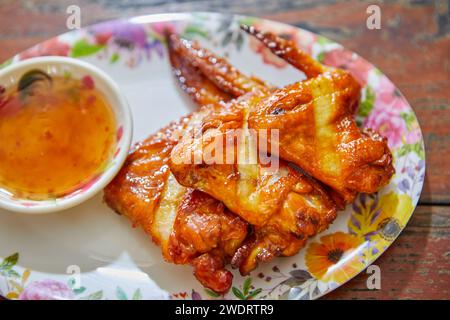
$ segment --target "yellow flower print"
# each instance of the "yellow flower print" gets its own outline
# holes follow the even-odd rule
[[[390,192],[378,198],[378,195],[367,195],[361,194],[358,199],[353,205],[353,212],[348,222],[348,227],[350,232],[360,238],[368,241],[364,253],[366,263],[370,263],[395,239],[406,224],[413,210],[411,198],[407,195]]]
[[[411,198],[407,195],[390,192],[378,198],[378,195],[369,195],[361,194],[359,198],[353,205],[353,212],[349,221],[348,226],[351,233],[367,239],[371,239],[375,236],[379,236],[388,241],[393,241],[407,222],[413,210]]]
[[[382,236],[391,240],[396,237],[401,230],[406,224],[413,211],[413,205],[410,196],[403,194],[398,194],[391,192],[380,198],[380,206],[382,214],[381,214],[379,223],[378,224],[378,228],[381,232]],[[394,221],[394,224],[398,225],[399,230],[395,230],[394,225],[390,227],[389,225],[389,221]]]
[[[308,270],[314,277],[324,282],[332,281],[341,284],[351,278],[364,268],[364,263],[361,261],[360,250],[364,245],[364,240],[353,235],[341,232],[337,232],[332,234],[321,237],[320,243],[316,242],[311,243],[307,250],[305,259]]]

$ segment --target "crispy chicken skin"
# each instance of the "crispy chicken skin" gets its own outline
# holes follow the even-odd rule
[[[342,198],[341,202],[350,203],[358,192],[373,193],[388,183],[394,172],[391,153],[387,145],[387,140],[373,131],[361,131],[353,118],[353,114],[359,102],[360,86],[347,71],[322,66],[295,47],[292,43],[269,33],[262,33],[253,28],[243,28],[264,42],[275,53],[306,73],[309,79],[275,90],[268,90],[259,84],[252,87],[252,94],[236,100],[232,100],[225,109],[213,114],[208,117],[207,123],[227,128],[230,122],[237,123],[245,122],[244,126],[250,129],[268,130],[266,147],[281,158],[297,165],[310,175],[332,188],[334,196]],[[196,65],[211,81],[224,78],[223,70],[231,70],[233,67],[224,67],[226,60],[215,58],[213,54],[195,44],[188,44],[187,40],[182,40],[185,57]],[[227,81],[215,81],[219,87],[225,83],[223,90],[233,91],[228,87],[235,86],[242,91],[243,75],[235,72],[229,72],[227,76],[236,74],[239,81],[227,78]],[[270,148],[272,141],[270,133],[275,128],[278,132],[279,142],[275,148]],[[218,61],[218,67],[214,67],[214,61]],[[177,152],[184,153],[179,146]],[[185,142],[185,148],[190,149]]]
[[[326,67],[321,64],[317,61],[313,59],[307,54],[297,48],[294,43],[277,36],[274,34],[269,32],[265,33],[252,26],[246,25],[241,25],[241,29],[255,37],[259,40],[276,55],[285,60],[291,65],[304,73],[307,78],[315,77],[322,73],[326,70]]]
[[[290,256],[296,254],[305,244],[307,239],[326,229],[336,217],[337,209],[352,201],[358,192],[374,192],[387,183],[393,174],[392,157],[385,138],[372,131],[359,131],[352,116],[359,104],[360,86],[347,71],[325,67],[301,51],[291,42],[247,26],[241,28],[261,41],[274,53],[305,73],[307,80],[278,89],[256,78],[244,75],[222,58],[216,56],[196,43],[181,39],[175,35],[167,35],[170,60],[180,87],[199,105],[200,109],[172,124],[137,145],[131,152],[123,168],[105,190],[105,201],[114,210],[128,217],[135,226],[141,226],[161,248],[165,261],[180,264],[192,264],[197,279],[205,286],[219,293],[225,293],[231,286],[232,274],[224,267],[229,262],[244,275],[255,269],[260,262],[267,262],[278,256]],[[221,144],[226,144],[225,154],[218,154],[211,150],[220,150]],[[262,130],[256,137],[252,129]]]
[[[387,184],[393,174],[392,156],[387,144],[387,140],[376,133],[368,130],[362,132],[356,125],[349,104],[347,92],[339,86],[344,82],[350,81],[348,74],[340,71],[335,71],[322,74],[314,78],[277,90],[270,97],[264,98],[250,112],[248,118],[248,126],[254,129],[278,130],[279,134],[278,148],[280,157],[296,164],[312,176],[336,190],[348,203],[352,201],[358,192],[371,193],[378,191],[381,187]],[[267,145],[270,146],[270,135],[268,135],[269,140]]]
[[[259,262],[267,262],[278,256],[291,256],[296,254],[303,248],[306,243],[307,239],[326,229],[336,217],[336,208],[334,203],[321,186],[304,175],[290,169],[288,175],[295,181],[293,185],[286,184],[282,188],[285,196],[281,201],[280,207],[267,221],[263,226],[253,226],[253,232],[247,239],[244,245],[240,247],[233,257],[232,263],[233,267],[239,268],[241,275],[247,274],[256,268]]]
[[[167,42],[169,58],[175,78],[177,79],[179,85],[184,92],[187,93],[198,106],[205,106],[213,104],[219,104],[230,100],[233,96],[222,90],[221,90],[200,71],[195,65],[191,63],[183,56],[183,52],[181,49],[181,43],[176,35],[167,35]]]
[[[196,42],[179,38],[175,33],[168,36],[168,42],[170,49],[180,57],[183,57],[184,61],[197,69],[221,90],[236,98],[241,96],[249,92],[256,90],[267,91],[272,87],[256,77],[248,77],[235,68],[225,59],[215,55],[209,51],[203,48]],[[173,67],[176,68],[171,61]]]
[[[281,169],[273,173],[269,167],[258,164],[236,166],[239,149],[246,153],[251,149],[246,147],[244,142],[244,146],[234,147],[232,165],[221,165],[206,168],[207,177],[201,176],[201,169],[195,172],[199,175],[190,175],[189,167],[195,160],[195,151],[183,153],[174,151],[178,159],[187,163],[187,168],[179,167],[173,172],[179,182],[193,177],[199,184],[183,182],[201,190],[208,190],[212,196],[224,202],[228,208],[253,224],[251,237],[246,240],[245,246],[239,249],[233,258],[232,266],[240,269],[241,274],[247,274],[256,267],[259,261],[268,261],[279,255],[294,255],[303,246],[308,236],[314,235],[317,231],[325,228],[337,216],[334,204],[320,185],[283,163]],[[226,61],[199,47],[197,43],[183,40],[176,35],[169,35],[168,40],[169,49],[174,57],[171,62],[178,61],[178,65],[190,66],[199,69],[202,73],[213,72],[208,78],[224,91],[236,97],[236,102],[252,99],[258,100],[261,92],[269,92],[274,88],[255,77],[251,78],[242,74]],[[196,129],[191,132],[186,131],[177,150],[183,150],[182,144],[188,141],[203,147],[199,142],[219,142],[217,132],[221,136],[230,129],[243,129],[242,113],[246,110],[242,108],[228,109],[226,104],[222,104],[208,110],[202,109],[192,115],[196,120]],[[217,113],[223,115],[227,121],[215,122]],[[198,98],[190,92],[199,92],[199,88],[187,91],[196,102]],[[184,79],[178,77],[181,88],[185,87]],[[174,66],[176,76],[179,68]],[[211,175],[207,174],[211,170],[216,171]],[[241,138],[245,139],[245,131]],[[218,124],[222,129],[215,128]],[[208,185],[202,188],[203,183]],[[200,161],[199,168],[203,165]],[[201,133],[200,137],[195,135]]]
[[[230,211],[219,201],[200,191],[181,186],[172,175],[167,164],[171,151],[178,139],[194,120],[192,116],[187,116],[159,131],[134,147],[118,175],[104,190],[104,200],[115,211],[129,218],[135,226],[140,226],[160,247],[166,261],[178,264],[191,264],[194,269],[194,275],[205,286],[219,293],[228,291],[232,282],[232,274],[224,268],[246,237],[248,224]],[[182,89],[188,93],[196,103],[204,108],[204,112],[219,106],[220,102],[230,99],[229,95],[222,92],[193,67],[185,63],[173,51],[169,51],[175,74],[182,85]]]
[[[253,233],[238,251],[233,259],[233,265],[240,268],[241,273],[245,274],[255,268],[258,261],[269,261],[273,256],[295,254],[304,244],[308,236],[314,235],[326,228],[336,216],[336,206],[340,208],[352,201],[358,192],[374,192],[386,184],[393,174],[392,158],[386,139],[371,131],[360,131],[353,118],[353,114],[359,103],[360,86],[348,72],[323,66],[296,48],[293,44],[270,33],[262,33],[252,28],[243,27],[246,31],[260,39],[275,53],[305,73],[308,79],[276,90],[266,86],[261,82],[249,85],[251,80],[236,70],[225,60],[217,57],[194,42],[179,40],[178,50],[207,77],[223,90],[240,97],[200,118],[201,136],[185,135],[171,153],[170,167],[177,180],[183,185],[199,189],[222,201],[231,210],[253,225]],[[239,137],[232,137],[234,163],[226,164],[228,149],[222,159],[210,155],[204,150],[214,150],[213,146],[228,140],[228,132],[236,129],[243,130],[241,142],[251,135],[249,129],[263,129],[267,131],[253,140],[265,139],[268,143],[258,144],[258,154],[254,155],[255,164],[242,164],[235,155],[244,154],[251,157],[252,147],[240,145]],[[279,170],[271,173],[260,162],[260,153],[278,150],[275,155],[294,163],[307,173],[326,184],[325,188],[280,161]],[[277,148],[271,149],[273,128],[278,130]],[[309,191],[305,193],[295,192],[297,188]],[[306,216],[307,224],[300,220]]]
[[[167,162],[170,151],[173,146],[173,130],[179,129],[187,119],[183,119],[181,123],[173,124],[137,145],[130,154],[120,172],[110,184],[104,189],[104,200],[112,209],[130,219],[134,226],[141,226],[146,233],[150,235],[155,243],[161,247],[162,253],[166,261],[178,264],[191,264],[194,268],[194,274],[203,285],[219,293],[228,291],[232,281],[232,274],[225,269],[225,264],[230,261],[234,253],[246,237],[248,224],[225,208],[223,204],[210,196],[199,191],[183,187],[178,183],[170,172]],[[214,269],[204,269],[204,265],[212,265]]]
[[[278,168],[262,164],[259,156],[252,153],[254,140],[245,140],[248,136],[242,116],[233,114],[231,110],[222,109],[211,112],[195,112],[194,114],[202,131],[202,135],[185,134],[172,151],[169,163],[172,173],[180,184],[200,190],[223,202],[231,210],[253,226],[253,234],[238,251],[232,261],[232,265],[240,269],[241,274],[247,274],[256,267],[259,261],[268,261],[277,256],[291,256],[303,247],[307,238],[326,228],[336,216],[336,206],[322,186],[283,161],[279,161]],[[203,152],[219,141],[224,141],[230,129],[241,129],[242,137],[233,136],[231,162],[226,162],[227,154],[223,154],[223,158],[210,158]],[[223,112],[229,121],[209,123],[210,115]],[[244,154],[250,158],[247,164],[238,161],[239,156]],[[239,100],[243,103],[256,96],[251,93]],[[233,110],[238,113],[243,112],[242,107]],[[199,155],[203,156],[199,160],[195,157]]]
[[[249,116],[249,127],[257,129],[279,129],[279,156],[298,165],[310,175],[328,185],[344,198],[345,203],[351,203],[358,192],[369,193],[375,192],[388,183],[394,172],[391,153],[387,145],[387,139],[370,130],[359,130],[352,115],[358,106],[360,95],[360,85],[347,71],[325,67],[302,52],[291,42],[278,37],[270,33],[263,33],[252,27],[242,26],[243,29],[265,43],[274,53],[290,62],[306,74],[308,79],[282,88],[261,100],[257,107],[251,109]]]

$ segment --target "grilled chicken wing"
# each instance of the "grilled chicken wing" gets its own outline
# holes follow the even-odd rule
[[[233,266],[239,267],[241,273],[246,274],[255,268],[259,261],[268,261],[279,255],[289,256],[297,253],[304,244],[307,238],[326,228],[336,216],[335,204],[321,186],[286,163],[275,158],[278,164],[268,163],[264,165],[256,152],[255,140],[251,138],[240,113],[244,110],[238,107],[234,115],[230,109],[215,111],[227,115],[229,121],[213,122],[208,121],[211,112],[198,112],[194,113],[202,130],[201,135],[185,134],[172,151],[169,163],[172,173],[180,184],[201,190],[221,201],[231,210],[253,226],[253,234],[239,250],[233,259]],[[210,157],[203,151],[208,149],[218,151],[220,142],[228,139],[227,134],[235,128],[239,135],[232,135],[232,144],[219,158],[216,154]],[[238,100],[245,104],[250,99],[258,96],[244,96]],[[241,162],[244,157],[248,162]]]
[[[166,261],[178,264],[191,264],[194,268],[194,275],[205,286],[219,293],[227,292],[232,282],[232,274],[225,269],[225,264],[229,262],[246,237],[248,224],[225,208],[223,204],[203,192],[181,186],[172,175],[167,164],[170,153],[179,136],[195,122],[195,117],[187,116],[163,129],[135,146],[118,175],[104,190],[104,199],[111,208],[129,218],[135,226],[140,226],[152,237],[153,241],[161,247],[162,253]],[[206,114],[208,110],[219,106],[220,102],[231,99],[229,95],[219,90],[194,67],[188,64],[171,50],[169,50],[175,74],[186,92],[203,108]]]
[[[246,274],[255,268],[259,262],[268,261],[277,256],[291,256],[302,248],[308,238],[325,229],[336,218],[336,202],[350,202],[357,192],[376,190],[388,181],[393,172],[390,153],[384,138],[372,132],[360,132],[351,117],[359,102],[359,86],[349,74],[344,71],[323,66],[299,50],[290,42],[271,34],[244,27],[246,31],[260,39],[275,53],[305,73],[308,79],[281,89],[276,89],[258,79],[243,75],[225,60],[200,47],[197,43],[183,40],[173,35],[168,40],[170,60],[182,89],[202,108],[159,132],[138,145],[131,153],[120,173],[105,190],[105,200],[114,210],[129,217],[135,225],[140,225],[162,249],[166,261],[182,264],[190,263],[194,268],[194,274],[203,285],[217,292],[226,292],[231,284],[232,275],[224,267],[231,260],[232,266],[240,269],[241,274]],[[223,155],[214,153],[220,143],[231,144]],[[329,185],[325,186],[305,174],[302,170]],[[263,134],[254,137],[252,129],[262,129]],[[278,159],[278,156],[294,163],[302,169]]]
[[[264,33],[252,26],[245,25],[241,25],[241,29],[255,37],[259,40],[276,55],[285,60],[291,65],[305,73],[306,77],[309,78],[315,77],[324,72],[327,68],[304,52],[298,49],[296,45],[290,41],[277,36],[272,33]]]
[[[203,48],[196,42],[179,38],[177,34],[171,34],[168,38],[168,42],[171,49],[184,59],[188,63],[193,67],[197,68],[212,82],[221,90],[231,95],[236,98],[253,91],[258,90],[266,92],[270,90],[271,86],[263,81],[255,77],[249,77],[244,75],[230,64],[225,59],[215,55],[209,51]]]
[[[375,192],[388,183],[394,172],[391,153],[387,145],[387,139],[370,130],[360,130],[354,121],[353,114],[359,103],[360,86],[350,74],[343,70],[324,67],[299,50],[289,41],[280,38],[270,33],[262,33],[251,26],[242,28],[265,43],[274,53],[292,63],[306,74],[309,79],[305,81],[296,83],[275,91],[269,96],[261,100],[257,107],[251,109],[249,116],[249,127],[257,129],[279,129],[279,157],[296,164],[312,176],[336,190],[348,204],[352,201],[358,192],[369,193]]]
[[[233,264],[240,267],[241,273],[245,274],[253,269],[259,261],[269,260],[276,255],[289,255],[297,252],[303,245],[306,238],[324,229],[335,218],[336,202],[340,207],[352,201],[358,192],[374,192],[387,183],[393,174],[392,157],[385,139],[371,131],[360,132],[352,116],[359,102],[360,86],[348,72],[323,66],[296,48],[293,44],[270,33],[262,33],[252,28],[243,28],[266,44],[274,53],[283,58],[305,73],[308,79],[275,91],[260,82],[254,83],[226,62],[192,42],[181,40],[178,48],[187,59],[223,90],[241,97],[201,118],[201,136],[185,135],[171,153],[170,166],[174,175],[181,184],[199,189],[224,202],[227,207],[254,226],[254,232],[233,259]],[[322,186],[281,162],[278,172],[270,172],[260,161],[261,151],[280,157],[293,163],[328,186],[333,202]],[[206,151],[217,150],[224,141],[232,144],[231,157],[228,147],[221,158]],[[253,159],[253,164],[244,164],[238,159],[240,155]],[[258,129],[259,135],[252,141],[250,129]],[[232,130],[239,130],[241,136],[228,136]],[[300,217],[308,216],[310,224],[303,224]],[[296,192],[295,187],[309,190],[304,194]],[[300,199],[292,205],[292,198],[303,198],[303,203],[299,205]],[[285,207],[291,207],[290,214],[286,214]],[[259,140],[266,140],[266,144],[258,144]],[[315,201],[304,201],[315,196]],[[278,133],[272,140],[274,130]],[[315,218],[309,219],[312,211]]]
[[[305,72],[310,79],[275,90],[269,90],[260,84],[253,85],[251,97],[248,92],[246,100],[231,101],[225,109],[230,111],[221,111],[209,116],[207,122],[225,128],[232,122],[239,123],[250,129],[267,130],[267,148],[276,155],[299,166],[307,173],[333,189],[333,194],[337,194],[346,203],[351,202],[358,192],[374,193],[388,182],[393,174],[392,156],[385,138],[370,130],[362,131],[358,128],[353,118],[353,113],[359,101],[360,86],[350,74],[343,70],[324,67],[305,55],[290,42],[269,33],[262,33],[252,28],[245,29],[261,40],[278,55]],[[242,89],[242,83],[248,83],[239,72],[229,72],[223,74],[224,70],[232,70],[232,66],[227,68],[225,60],[217,58],[205,49],[199,49],[197,45],[183,40],[184,56],[191,61],[222,89],[227,90],[231,87]],[[277,141],[272,141],[270,131],[278,131]],[[226,81],[218,80],[227,76]],[[271,144],[276,143],[276,147],[271,148]],[[178,152],[184,152],[177,147]]]
[[[235,69],[225,60],[217,57],[193,43],[172,35],[168,41],[174,49],[206,75],[213,81],[217,80],[216,85],[238,97],[234,102],[212,110],[195,112],[199,131],[184,135],[173,150],[170,164],[172,172],[180,183],[203,191],[222,201],[232,211],[236,213],[252,225],[253,232],[235,255],[232,262],[233,266],[238,267],[242,274],[246,274],[255,268],[259,261],[268,261],[279,255],[289,256],[295,254],[304,244],[307,238],[326,228],[336,216],[336,209],[334,203],[320,185],[293,168],[275,158],[276,163],[263,163],[255,145],[256,141],[247,130],[245,118],[246,105],[259,102],[264,93],[274,90],[262,82],[247,77]],[[223,148],[224,153],[208,155],[205,150],[220,150],[220,144],[231,142],[231,148]],[[242,163],[242,157],[247,158],[248,163]],[[221,66],[216,69],[215,62]],[[272,165],[280,166],[274,169]]]
[[[202,192],[184,187],[179,184],[170,172],[167,162],[171,150],[174,144],[172,137],[176,136],[173,131],[181,128],[190,120],[187,118],[164,129],[140,143],[135,148],[130,154],[120,172],[110,184],[104,189],[104,198],[107,204],[117,212],[129,218],[135,226],[140,226],[150,235],[155,243],[161,247],[162,253],[166,261],[178,264],[191,264],[194,268],[194,273],[198,280],[206,287],[220,293],[228,290],[232,281],[232,274],[224,268],[246,237],[248,224],[226,209],[221,202]]]
[[[283,163],[283,169],[275,173],[258,165],[256,169],[262,171],[255,176],[251,176],[256,170],[250,165],[240,166],[241,174],[245,171],[250,176],[236,184],[237,172],[233,166],[219,166],[214,176],[203,177],[197,176],[199,182],[211,183],[208,190],[216,190],[215,198],[226,200],[226,205],[234,211],[247,212],[246,218],[250,222],[261,225],[252,226],[252,234],[247,239],[244,246],[240,247],[234,256],[232,263],[234,267],[239,267],[242,274],[246,274],[255,268],[259,261],[268,261],[279,255],[292,255],[298,252],[308,237],[325,228],[335,217],[336,211],[331,200],[320,186]],[[221,67],[217,71],[211,78],[220,80],[215,83],[241,100],[253,97],[258,98],[257,91],[268,91],[274,89],[257,78],[248,78],[235,69],[224,60],[202,50],[196,43],[192,43],[182,40],[177,35],[171,35],[168,39],[169,50],[176,59],[170,59],[177,76],[180,65],[201,70],[198,62],[204,62],[219,61]],[[240,115],[234,115],[223,103],[215,108],[203,109],[193,114],[200,131],[214,127],[214,123],[207,122],[209,114],[223,113],[225,117],[231,118],[231,124],[227,129],[233,129],[233,116],[239,118],[243,109],[235,109]],[[193,90],[184,90],[198,103],[198,97],[194,94],[198,89]],[[196,133],[200,133],[203,140],[208,140],[208,133],[193,131],[191,138],[195,137]],[[185,88],[185,77],[178,77],[181,87]],[[188,164],[196,159],[194,153],[189,155],[193,159],[186,159]],[[263,211],[268,215],[264,217],[254,214]],[[194,51],[195,55],[186,54],[186,50]],[[217,70],[203,67],[204,72]],[[236,192],[247,192],[243,194],[236,198]],[[278,212],[276,216],[270,217],[274,211]],[[199,57],[199,61],[188,57]],[[281,190],[281,197],[275,199]],[[185,133],[184,137],[189,137],[189,133]],[[256,182],[257,188],[251,185]],[[242,145],[241,149],[249,149]],[[211,177],[216,180],[211,181]]]
[[[170,62],[172,67],[173,73],[183,91],[188,94],[197,105],[201,107],[213,104],[217,105],[230,100],[233,96],[220,89],[210,80],[193,64],[188,61],[183,55],[180,39],[175,35],[168,35],[167,39],[167,43]]]

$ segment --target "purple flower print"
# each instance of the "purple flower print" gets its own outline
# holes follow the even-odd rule
[[[65,284],[61,282],[49,279],[45,280],[33,282],[26,287],[19,297],[20,300],[66,300],[73,299],[74,295],[71,289]]]
[[[106,45],[112,56],[118,58],[122,55],[126,57],[126,64],[131,67],[137,66],[144,57],[149,61],[153,52],[159,57],[163,57],[164,53],[164,49],[163,45],[159,39],[153,39],[147,35],[144,25],[132,23],[125,21],[117,21],[113,22],[103,23],[91,27],[89,30],[93,36],[97,45]]]
[[[409,144],[413,144],[418,142],[421,140],[422,136],[419,128],[417,128],[410,131],[406,134],[406,143]]]
[[[197,292],[198,291],[192,290],[191,294],[192,300],[202,300],[202,299],[201,295]]]
[[[398,186],[399,190],[400,190],[405,193],[407,193],[407,190],[408,192],[410,188],[410,184],[408,180],[407,179],[403,179],[399,184]]]
[[[120,47],[125,47],[130,49],[136,47],[145,48],[147,44],[147,37],[146,33],[144,29],[141,25],[127,22],[123,21],[117,21],[113,22],[110,22],[98,24],[91,27],[90,30],[94,36],[98,44],[106,44],[112,37],[115,43]]]

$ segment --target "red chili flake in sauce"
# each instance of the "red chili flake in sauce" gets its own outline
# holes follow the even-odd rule
[[[84,87],[91,90],[94,89],[94,81],[92,77],[88,75],[85,75],[81,80]]]

